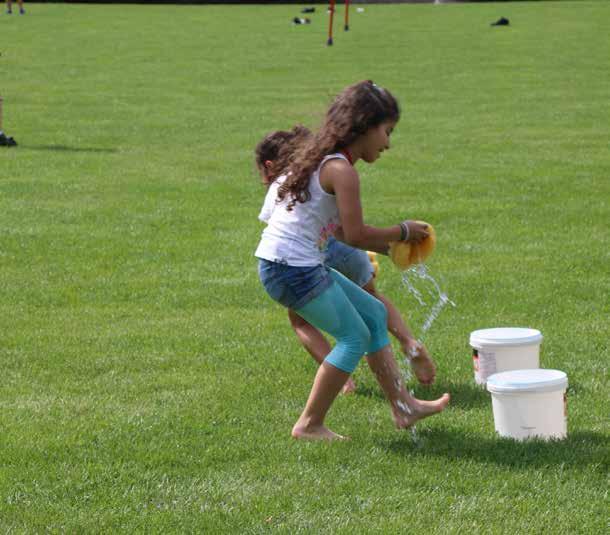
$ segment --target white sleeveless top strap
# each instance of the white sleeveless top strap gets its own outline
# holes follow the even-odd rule
[[[344,154],[336,153],[324,157],[317,169],[311,176],[308,187],[311,198],[304,203],[297,202],[289,213],[286,209],[291,197],[287,195],[280,203],[276,202],[279,185],[285,180],[285,176],[279,177],[269,188],[259,218],[267,224],[255,253],[256,257],[293,266],[315,266],[323,263],[328,240],[339,225],[339,217],[335,196],[324,191],[319,182],[320,171],[327,161],[338,158],[348,161]]]

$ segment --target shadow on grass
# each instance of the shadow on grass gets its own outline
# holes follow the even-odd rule
[[[356,390],[353,395],[365,397],[372,398],[385,401],[383,393],[377,385],[370,385],[357,382]]]
[[[115,153],[119,151],[113,148],[111,149],[105,148],[83,147],[74,147],[63,145],[41,145],[35,146],[21,145],[22,148],[32,150],[48,151],[67,152],[81,152],[104,153]]]
[[[415,398],[429,400],[440,397],[443,393],[448,392],[451,394],[451,406],[459,407],[463,409],[467,409],[489,405],[491,408],[491,395],[482,387],[472,384],[442,382],[427,386],[420,385],[414,381],[410,381],[408,387],[413,390]],[[386,400],[380,388],[377,384],[365,384],[358,382],[355,394],[359,396],[367,397],[382,400]]]
[[[451,396],[451,400],[450,405],[464,409],[468,409],[491,405],[491,395],[485,388],[472,383],[437,382],[429,387],[417,385],[414,389],[415,396],[422,399],[434,399],[440,397],[443,393],[448,392]]]
[[[609,439],[604,434],[587,431],[571,432],[565,440],[544,441],[539,439],[534,439],[521,442],[512,439],[497,437],[491,438],[478,435],[470,435],[453,430],[439,429],[418,430],[418,442],[405,438],[393,439],[385,444],[389,451],[399,455],[415,455],[444,457],[448,459],[465,459],[519,468],[527,468],[554,465],[564,465],[584,468],[590,466],[598,465],[597,470],[607,472]]]
[[[472,409],[480,407],[488,407],[491,412],[492,404],[492,397],[490,392],[483,386],[478,385],[473,381],[466,383],[440,382],[429,387],[425,387],[420,385],[415,386],[414,393],[416,397],[429,400],[439,397],[446,392],[451,393],[451,406],[463,409]],[[568,396],[573,395],[583,390],[579,383],[571,383],[567,390]]]

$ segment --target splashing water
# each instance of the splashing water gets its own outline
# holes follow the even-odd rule
[[[409,366],[403,368],[404,382],[406,389],[408,382],[412,379],[412,375]],[[419,441],[415,425],[412,425],[409,429],[411,434],[411,438],[414,444],[419,445]],[[405,403],[399,402],[398,406],[404,411],[408,414],[412,414],[411,408]],[[411,397],[415,397],[413,388],[409,390]]]
[[[429,272],[425,264],[417,264],[404,271],[402,275],[402,281],[408,290],[422,307],[428,307],[430,301],[434,302],[421,329],[421,334],[417,341],[421,344],[425,336],[446,305],[456,306],[441,289],[439,284]],[[426,291],[428,295],[424,296],[422,292],[416,285],[416,281],[421,281],[425,286]],[[410,356],[416,356],[416,349],[413,349],[414,354]]]
[[[400,399],[396,401],[396,405],[404,414],[411,415],[413,414],[411,407],[405,402]],[[407,388],[407,383],[412,377],[410,370],[406,368],[401,367],[404,377],[404,387]],[[413,442],[418,446],[418,439],[415,427],[415,424],[409,428]],[[398,393],[402,390],[403,382],[398,378],[396,377],[394,385]],[[412,389],[409,391],[412,397],[414,397],[414,393]]]
[[[399,408],[405,413],[411,415],[412,413],[411,408],[404,402],[400,400],[399,399],[396,403]]]
[[[396,405],[404,414],[413,415],[412,410],[410,406],[405,402],[399,399],[396,401]],[[403,387],[403,381],[397,377],[394,381],[394,386],[396,390],[398,396],[400,396],[400,393]],[[406,388],[408,381],[412,378],[411,373],[408,369],[404,369],[401,367],[404,377],[404,387]],[[416,432],[415,426],[414,425],[409,428],[410,430],[412,439],[415,444],[418,445],[418,438]],[[410,392],[411,396],[414,397],[414,393],[412,389]]]
[[[417,339],[418,345],[423,345],[423,341],[426,335],[446,305],[456,306],[441,289],[439,284],[429,272],[427,267],[423,264],[418,264],[404,271],[402,275],[402,281],[408,291],[422,307],[430,307],[430,310],[422,326],[420,335]],[[410,354],[405,357],[402,369],[404,377],[405,386],[412,379],[412,375],[410,365],[410,360],[419,354],[417,347],[410,348]],[[410,428],[413,441],[416,445],[419,445],[419,441],[416,431],[416,426]],[[419,283],[423,283],[427,296],[418,287]],[[407,406],[406,412],[411,415],[411,410]],[[414,398],[414,390],[410,389],[410,393]],[[398,405],[401,409],[405,410],[402,405]],[[431,307],[428,303],[433,303]]]

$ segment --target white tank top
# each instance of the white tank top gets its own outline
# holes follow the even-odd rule
[[[319,182],[320,170],[328,160],[339,158],[349,161],[342,153],[335,153],[325,157],[310,178],[308,188],[311,198],[304,203],[297,202],[291,211],[285,210],[290,200],[289,194],[279,203],[275,202],[279,186],[286,177],[280,177],[269,187],[259,219],[267,223],[255,253],[256,257],[293,266],[314,266],[322,264],[324,260],[324,253],[329,238],[340,224],[335,195],[325,192]]]

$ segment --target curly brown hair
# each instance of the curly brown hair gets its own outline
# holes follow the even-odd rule
[[[289,168],[291,173],[278,189],[278,201],[283,200],[287,195],[291,198],[286,208],[290,211],[299,202],[303,203],[311,199],[308,187],[310,178],[325,156],[343,150],[371,128],[378,126],[386,121],[398,121],[400,117],[400,109],[397,101],[389,91],[377,85],[372,80],[366,80],[347,87],[337,96],[327,112],[322,126],[316,134],[304,139],[288,157],[283,168]]]
[[[259,170],[264,170],[262,183],[268,187],[286,168],[290,157],[298,145],[301,144],[312,135],[311,131],[303,125],[296,125],[290,131],[282,130],[277,130],[266,135],[257,145],[255,149],[255,161],[256,165]],[[264,166],[267,161],[272,162],[270,167]]]

